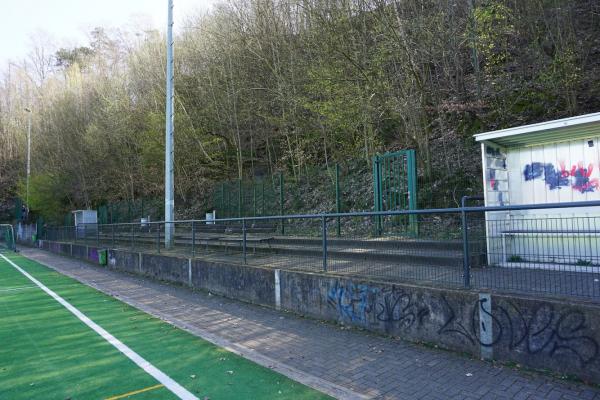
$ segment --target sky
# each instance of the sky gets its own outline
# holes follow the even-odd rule
[[[166,25],[168,0],[0,0],[0,71],[5,70],[9,60],[19,63],[31,50],[33,41],[49,41],[58,48],[88,45],[88,33],[95,27],[100,26],[108,28],[133,24],[137,26],[149,26],[165,31]],[[188,14],[197,10],[207,10],[217,0],[174,0],[174,8],[175,28]]]

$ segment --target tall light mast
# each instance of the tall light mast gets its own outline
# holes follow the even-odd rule
[[[166,106],[165,171],[165,248],[171,248],[173,244],[174,224],[170,223],[174,220],[174,142],[173,138],[174,132],[174,73],[173,68],[174,64],[173,47],[173,0],[168,0],[167,50],[166,92]]]

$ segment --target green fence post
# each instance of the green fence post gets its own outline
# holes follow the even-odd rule
[[[280,215],[284,215],[284,183],[283,172],[280,172],[279,175],[280,196]],[[281,233],[283,236],[285,231],[284,224],[284,219],[281,219]]]
[[[220,210],[219,211],[222,215],[223,213],[223,218],[225,215],[225,194],[224,183],[222,183],[221,186]],[[219,216],[219,218],[222,218],[222,216]]]
[[[265,214],[265,190],[264,183],[265,179],[263,178],[261,183],[262,191],[262,206],[261,215],[264,216]]]
[[[238,179],[238,217],[241,218],[242,216],[242,197],[243,199],[242,192],[242,179]]]
[[[417,210],[417,187],[416,180],[417,182],[416,171],[416,155],[415,150],[408,150],[408,202],[409,210]],[[414,236],[418,236],[418,216],[412,213],[409,217],[409,221],[410,229]]]
[[[340,190],[339,179],[340,171],[339,164],[336,163],[335,168],[335,184],[336,206],[336,213],[341,213],[341,207]],[[341,235],[341,221],[340,217],[337,217],[337,236],[340,237]]]
[[[191,226],[192,232],[192,240],[191,249],[192,257],[195,257],[195,240],[196,242],[195,236],[196,229],[195,231],[195,221],[192,221],[192,228]]]
[[[256,217],[256,186],[254,180],[252,181],[253,197],[253,216]]]
[[[228,185],[226,190],[227,204],[226,208],[227,210],[226,215],[227,217],[231,217],[232,216],[231,197],[231,189],[229,185]]]
[[[375,155],[373,158],[373,169],[374,191],[374,211],[381,211],[381,182],[380,165],[380,161],[379,156]],[[382,232],[382,221],[381,216],[376,216],[376,234],[381,236]]]

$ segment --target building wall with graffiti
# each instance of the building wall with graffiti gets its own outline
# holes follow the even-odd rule
[[[596,200],[600,200],[600,137],[591,139],[563,142],[531,147],[527,147],[511,150],[507,155],[507,162],[509,169],[509,185],[511,194],[515,204],[531,204]]]
[[[510,199],[509,182],[508,178],[509,174],[507,160],[507,154],[506,150],[500,147],[489,144],[484,144],[482,148],[483,154],[484,170],[486,181],[485,190],[486,204],[490,206],[500,206],[510,204]]]
[[[486,204],[490,206],[505,205],[557,203],[600,200],[600,138],[584,139],[504,149],[491,143],[485,143],[482,147],[485,170]],[[588,208],[567,208],[565,209],[535,210],[486,213],[488,264],[525,267],[542,267],[549,268],[568,265],[596,268],[600,267],[600,235],[596,232],[600,222],[600,210]],[[570,249],[566,253],[559,249]]]

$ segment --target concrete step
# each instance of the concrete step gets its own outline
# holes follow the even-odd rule
[[[385,261],[397,264],[457,266],[462,266],[462,247],[460,243],[450,242],[422,241],[413,239],[405,241],[391,240],[370,240],[332,239],[328,244],[328,256],[331,260],[335,259],[361,261]],[[258,242],[254,240],[265,237],[248,235],[247,253],[286,255],[304,257],[322,257],[322,239],[308,238],[288,238],[276,237],[268,242]],[[198,234],[196,240],[197,254],[201,255],[205,250],[226,252],[235,251],[241,251],[241,242],[227,242],[227,239],[234,240],[240,240],[239,235],[225,236],[223,240],[209,240]],[[175,235],[175,246],[191,247],[192,242],[191,235]],[[150,246],[156,243],[156,237],[140,235],[135,238],[136,243],[144,243]],[[121,243],[127,246],[130,241],[130,237],[123,235],[116,235],[117,245]],[[112,237],[106,237],[107,241],[111,241]],[[215,235],[210,238],[219,237]]]

